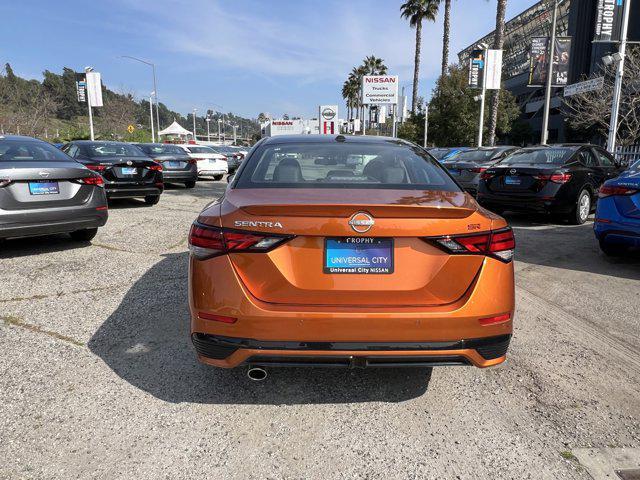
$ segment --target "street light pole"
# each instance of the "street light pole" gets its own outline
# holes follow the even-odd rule
[[[155,143],[156,141],[155,133],[154,128],[153,107],[153,96],[155,92],[151,92],[149,99],[150,107],[150,118],[151,126],[152,142]]]
[[[218,118],[217,122],[218,126],[218,142],[220,142],[221,138],[221,119]]]
[[[196,141],[197,141],[196,132],[196,114],[197,110],[195,107],[193,110],[193,140]]]
[[[90,132],[90,140],[93,141],[95,140],[94,131],[92,112],[91,100],[91,96],[88,90],[88,84],[86,78],[86,74],[85,77],[85,84],[87,85],[86,90],[86,97],[87,101],[89,118]],[[92,71],[94,69],[91,67],[85,67],[85,74]]]
[[[626,0],[624,4],[623,21],[619,49],[620,60],[617,65],[613,97],[610,123],[607,146],[608,151],[615,155],[617,136],[619,111],[622,87],[622,83],[624,74],[627,40],[630,9],[631,0]]]
[[[425,101],[425,113],[424,132],[424,136],[423,147],[426,148],[428,143],[428,111],[429,107],[428,102]]]
[[[483,63],[484,61],[482,84],[482,89],[480,101],[480,114],[479,121],[478,142],[478,147],[482,147],[483,143],[484,118],[485,106],[486,94],[487,66],[488,46],[483,44]]]
[[[210,143],[211,140],[210,135],[210,120],[211,120],[209,116],[206,117],[207,131],[207,139]]]
[[[120,58],[125,58],[140,62],[147,65],[152,67],[153,81],[153,87],[155,94],[156,119],[156,124],[158,128],[158,132],[160,130],[159,117],[159,105],[158,101],[157,88],[156,71],[155,64],[151,62],[143,60],[139,58],[127,55],[124,55]]]
[[[547,144],[548,138],[549,116],[551,97],[552,84],[553,66],[555,53],[556,33],[558,4],[558,0],[554,0],[554,7],[552,25],[551,38],[548,47],[548,56],[547,54],[548,67],[546,83],[545,100],[544,106],[541,139],[541,144]]]

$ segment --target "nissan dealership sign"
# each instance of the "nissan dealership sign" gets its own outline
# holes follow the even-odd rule
[[[364,76],[362,87],[363,103],[373,105],[396,104],[398,103],[398,87],[399,83],[398,76]]]

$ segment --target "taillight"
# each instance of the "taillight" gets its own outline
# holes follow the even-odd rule
[[[483,173],[488,169],[485,167],[475,167],[468,170],[471,172],[474,173]]]
[[[89,177],[80,178],[76,179],[76,182],[79,183],[87,185],[103,186],[104,185],[104,181],[102,176],[98,175],[93,175]]]
[[[197,164],[197,160],[193,158],[189,158],[187,162],[192,165],[195,164]]]
[[[191,254],[198,259],[205,259],[229,253],[250,252],[266,252],[292,238],[292,236],[268,234],[264,234],[225,229],[193,223],[189,235],[189,245]]]
[[[0,177],[0,187],[5,187],[12,183],[12,180],[8,179],[1,179]]]
[[[428,237],[423,239],[451,254],[470,254],[491,256],[505,262],[510,262],[513,258],[515,247],[515,239],[511,228],[508,227],[504,229],[470,235],[453,235],[438,237]]]
[[[609,196],[624,195],[632,195],[639,192],[640,190],[633,188],[621,186],[612,186],[602,185],[599,190],[598,195],[599,198],[604,198]],[[0,183],[1,186],[1,180]]]
[[[94,164],[87,164],[89,165],[84,165],[89,169],[95,171],[102,171],[106,170],[107,166],[106,165]]]
[[[149,170],[156,171],[162,171],[163,169],[162,165],[161,165],[155,164],[157,165],[153,165],[147,166],[148,171]]]
[[[538,180],[545,181],[550,181],[554,183],[562,184],[566,183],[570,181],[572,175],[569,173],[555,173],[550,175],[544,174],[535,175],[534,178]]]
[[[489,180],[495,176],[495,173],[491,172],[486,172],[486,171],[482,173],[481,178],[483,180]]]

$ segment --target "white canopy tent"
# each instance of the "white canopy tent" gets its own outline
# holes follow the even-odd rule
[[[174,120],[174,122],[170,126],[165,129],[158,132],[158,136],[164,136],[177,137],[181,138],[183,137],[187,138],[190,136],[193,138],[192,132],[187,130],[180,125]]]

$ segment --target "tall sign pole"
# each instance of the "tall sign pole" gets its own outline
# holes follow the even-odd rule
[[[544,106],[541,139],[541,144],[547,144],[548,138],[549,115],[551,98],[552,82],[554,60],[556,37],[556,33],[558,4],[558,0],[554,0],[553,11],[552,29],[550,42],[548,45],[547,54],[548,68],[546,82],[545,101]]]
[[[152,135],[152,142],[155,143],[156,141],[154,126],[153,105],[153,94],[156,92],[152,92],[152,93],[149,98],[150,110],[151,133]]]
[[[425,148],[427,147],[428,137],[428,117],[429,105],[427,101],[425,101],[425,113],[424,132],[423,147]]]
[[[617,138],[618,122],[620,102],[625,63],[628,29],[630,9],[631,0],[625,0],[621,35],[619,49],[619,54],[621,58],[617,65],[613,96],[611,115],[607,147],[608,151],[615,155],[616,142]]]
[[[486,91],[487,78],[486,79],[487,72],[487,60],[488,48],[485,48],[483,55],[484,67],[482,73],[482,88],[480,110],[479,122],[478,141],[478,147],[482,147],[483,143],[484,116],[485,108]]]

